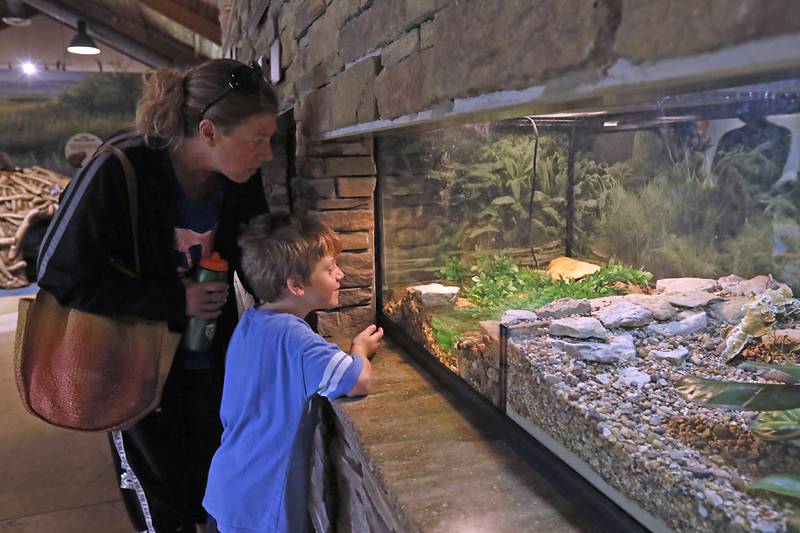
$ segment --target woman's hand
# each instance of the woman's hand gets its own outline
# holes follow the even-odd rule
[[[186,299],[186,315],[204,318],[217,318],[221,313],[221,308],[227,300],[229,286],[226,282],[213,281],[197,282],[190,278],[184,278],[182,281],[185,287]]]

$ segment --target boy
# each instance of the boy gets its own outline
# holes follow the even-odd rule
[[[239,323],[228,347],[221,412],[224,430],[221,445],[213,458],[203,505],[211,517],[209,530],[215,522],[220,533],[302,532],[311,529],[307,508],[307,487],[310,468],[309,461],[315,421],[309,408],[310,401],[317,395],[331,399],[368,394],[372,372],[367,357],[376,350],[383,334],[382,329],[371,325],[354,338],[350,355],[313,332],[303,319],[310,311],[337,307],[340,282],[344,275],[334,260],[342,248],[337,235],[325,225],[308,219],[284,221],[281,225],[271,223],[268,214],[254,219],[240,238],[243,272],[257,298],[264,303],[246,311]]]

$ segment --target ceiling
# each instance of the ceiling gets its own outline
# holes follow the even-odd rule
[[[53,39],[53,34],[35,27],[41,13],[65,26],[68,38],[72,38],[68,28],[76,29],[78,20],[86,21],[88,34],[97,41],[102,49],[107,46],[145,66],[151,67],[194,64],[208,58],[221,56],[219,14],[216,0],[0,0],[0,56],[20,57],[29,52],[9,48],[25,41],[30,49],[35,41],[54,42],[53,46],[63,51],[61,39]],[[9,31],[17,34],[14,39],[2,39]],[[0,57],[0,68],[10,59]],[[25,26],[15,25],[21,21]],[[23,40],[17,35],[26,35]]]

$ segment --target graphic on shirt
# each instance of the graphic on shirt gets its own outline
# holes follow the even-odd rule
[[[194,265],[202,259],[211,255],[216,225],[211,230],[201,233],[199,233],[188,228],[175,227],[175,248],[177,256],[176,261],[178,273],[181,276],[185,275]]]

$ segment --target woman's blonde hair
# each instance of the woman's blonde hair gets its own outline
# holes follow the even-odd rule
[[[213,59],[185,70],[175,69],[156,69],[145,74],[143,94],[138,104],[135,121],[135,128],[149,143],[176,148],[184,139],[194,135],[201,119],[200,114],[204,107],[229,88],[228,84],[232,70],[243,65],[239,61],[228,59]],[[257,114],[268,113],[277,114],[278,106],[276,94],[269,84],[259,76],[259,87],[253,94],[244,94],[234,89],[209,108],[202,117],[211,120],[226,133],[247,119]]]

